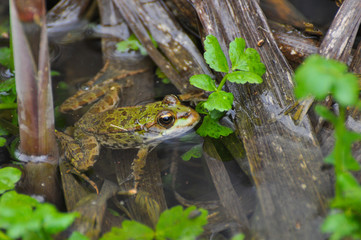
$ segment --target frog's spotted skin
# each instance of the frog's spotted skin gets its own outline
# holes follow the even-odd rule
[[[183,105],[177,100],[173,103],[164,101],[152,103],[143,106],[139,106],[113,109],[82,119],[76,124],[77,130],[75,133],[76,139],[79,132],[94,136],[101,145],[111,148],[123,149],[130,148],[139,148],[143,146],[154,146],[167,139],[176,137],[192,128],[199,120],[199,115],[192,109]],[[169,114],[175,119],[171,126],[162,126],[158,121],[162,114]],[[167,96],[166,99],[172,98],[174,101],[176,96]]]
[[[135,181],[135,188],[131,191],[135,193],[145,161],[147,150],[165,140],[179,136],[192,128],[199,122],[200,118],[199,114],[191,108],[182,105],[176,96],[172,95],[168,95],[161,101],[141,106],[119,108],[113,109],[119,99],[118,94],[120,88],[116,86],[110,86],[103,98],[93,105],[89,111],[75,124],[74,138],[57,131],[57,136],[60,140],[66,156],[77,170],[84,171],[93,166],[99,154],[100,149],[100,145],[110,148],[120,149],[133,148],[140,148],[136,160],[132,166],[133,174]]]

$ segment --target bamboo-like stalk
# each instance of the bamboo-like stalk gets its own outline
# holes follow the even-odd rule
[[[50,70],[46,24],[46,12],[44,0],[10,0],[10,8],[13,50],[16,76],[16,83],[18,110],[19,132],[20,134],[19,159],[29,163],[24,165],[25,175],[24,185],[20,191],[42,195],[50,202],[57,202],[59,192],[56,187],[56,165],[58,158],[57,146],[54,134],[54,116],[50,75]]]
[[[56,152],[54,132],[54,118],[52,102],[52,96],[50,76],[47,35],[46,31],[45,2],[42,0],[10,0],[12,35],[16,76],[16,87],[18,95],[18,105],[20,136],[20,150],[23,154],[36,156],[47,155],[55,156]]]

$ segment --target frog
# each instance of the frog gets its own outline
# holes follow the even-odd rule
[[[103,96],[98,101],[94,103],[86,113],[75,123],[74,127],[73,136],[67,134],[56,130],[56,136],[59,140],[65,156],[73,167],[75,172],[93,186],[97,193],[99,192],[95,183],[93,182],[82,173],[93,167],[99,156],[101,146],[113,149],[125,149],[134,148],[139,150],[131,166],[131,174],[130,178],[133,178],[134,184],[133,188],[128,190],[127,194],[133,195],[136,194],[148,153],[152,149],[165,140],[177,137],[192,129],[200,120],[199,114],[192,108],[182,104],[176,96],[171,94],[164,97],[162,101],[158,101],[142,105],[127,107],[116,107],[119,100],[119,94],[123,88],[130,85],[123,82],[123,85],[113,81],[106,81],[86,90],[83,89],[72,97],[71,101],[67,100],[61,105],[60,110],[64,112],[71,110],[77,109],[87,103],[96,101],[99,96]]]

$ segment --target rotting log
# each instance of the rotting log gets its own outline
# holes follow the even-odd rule
[[[259,236],[271,239],[318,239],[322,238],[319,228],[322,218],[320,217],[326,213],[325,199],[331,196],[331,183],[327,174],[321,171],[322,153],[307,116],[300,125],[295,125],[290,117],[281,113],[286,107],[292,105],[295,101],[293,94],[292,70],[277,46],[263,13],[255,0],[202,1],[192,0],[207,35],[211,34],[216,35],[225,53],[229,43],[237,37],[245,38],[247,46],[257,49],[261,56],[261,60],[266,66],[267,71],[264,77],[264,83],[257,86],[249,85],[239,86],[231,83],[227,83],[228,90],[235,95],[235,104],[237,133],[243,140],[251,171],[251,175],[257,189],[259,205],[251,220],[251,230],[256,231]],[[262,39],[266,42],[261,47],[257,47],[257,42]]]

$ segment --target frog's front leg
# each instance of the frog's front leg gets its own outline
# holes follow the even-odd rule
[[[131,189],[126,191],[122,191],[117,194],[124,195],[133,195],[137,194],[138,190],[138,187],[141,179],[141,175],[144,173],[143,168],[145,167],[148,154],[150,148],[146,146],[142,146],[138,151],[137,155],[133,161],[131,167],[131,173],[129,177],[124,181],[127,181],[133,179],[134,183],[134,188]]]
[[[94,165],[97,159],[100,150],[100,146],[95,137],[81,132],[77,132],[76,139],[75,139],[68,135],[62,132],[56,131],[56,136],[60,142],[61,145],[65,153],[65,157],[69,160],[72,166],[74,167],[71,172],[79,176],[93,186],[97,193],[99,192],[97,187],[95,183],[88,178],[83,172],[87,170]]]

